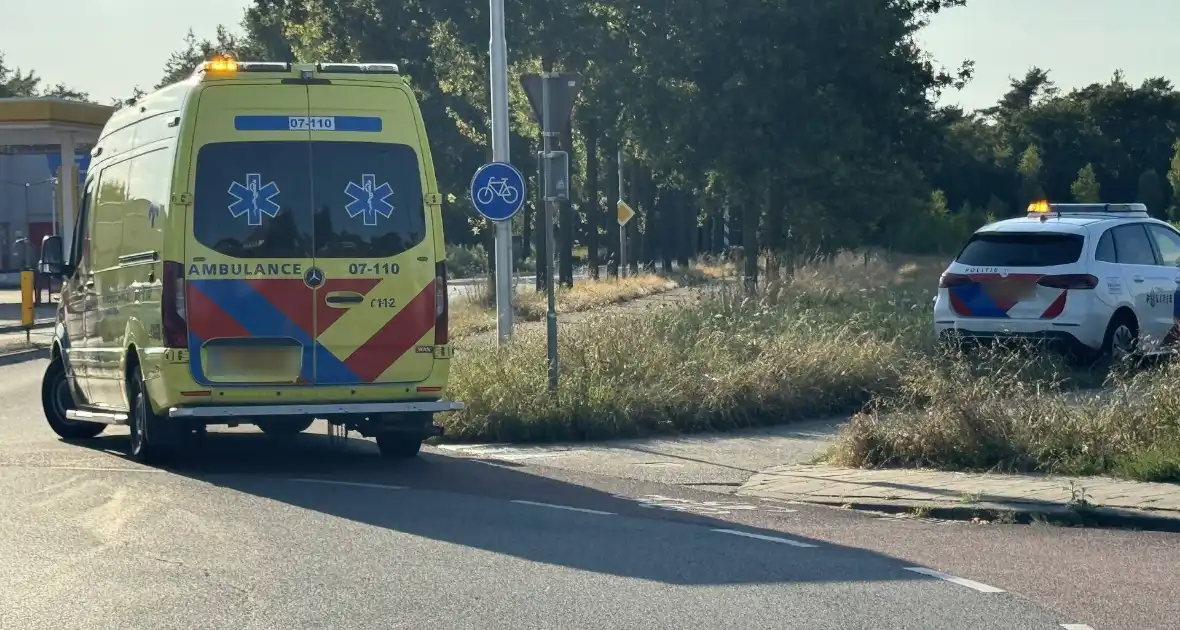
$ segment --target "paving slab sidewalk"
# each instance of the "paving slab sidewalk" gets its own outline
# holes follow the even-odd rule
[[[947,518],[961,518],[976,513],[1007,513],[1018,516],[1083,516],[1103,524],[1132,526],[1180,532],[1180,484],[1135,482],[1101,477],[1061,477],[1027,474],[1014,475],[961,473],[924,470],[888,469],[872,470],[843,468],[825,465],[790,465],[771,468],[751,477],[738,491],[739,495],[894,512],[913,510],[943,513]]]

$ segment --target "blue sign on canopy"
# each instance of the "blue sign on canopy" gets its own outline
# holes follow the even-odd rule
[[[510,164],[499,162],[491,162],[477,170],[471,182],[470,195],[475,208],[486,218],[493,221],[508,221],[523,207],[525,195],[525,183],[523,175]]]
[[[77,169],[79,185],[83,182],[90,163],[91,155],[87,152],[75,154],[75,165]],[[48,178],[57,177],[62,162],[60,152],[55,152],[45,154],[48,170]]]

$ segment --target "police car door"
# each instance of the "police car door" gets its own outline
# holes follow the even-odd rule
[[[313,379],[314,335],[312,221],[306,86],[237,82],[206,87],[200,95],[193,138],[191,179],[195,198],[189,214],[184,256],[191,370],[196,381],[208,384],[310,383]]]
[[[1157,262],[1160,266],[1161,285],[1159,289],[1159,316],[1161,320],[1157,326],[1164,331],[1162,339],[1165,344],[1170,346],[1180,343],[1180,305],[1176,299],[1180,293],[1180,234],[1168,227],[1158,224],[1148,224],[1147,229],[1156,251]]]
[[[1155,348],[1169,332],[1173,306],[1169,301],[1175,289],[1173,275],[1158,265],[1151,240],[1143,223],[1134,223],[1117,226],[1111,229],[1124,284],[1133,303],[1138,321],[1140,343],[1147,349]]]

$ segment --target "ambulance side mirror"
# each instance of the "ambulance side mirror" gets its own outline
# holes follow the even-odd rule
[[[64,247],[62,237],[58,235],[50,235],[43,238],[40,251],[40,258],[37,268],[39,273],[55,277],[63,277],[67,275],[67,266],[64,256]]]

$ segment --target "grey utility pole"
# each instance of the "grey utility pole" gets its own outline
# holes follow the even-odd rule
[[[619,229],[619,253],[618,270],[620,278],[627,275],[626,267],[627,263],[627,246],[628,240],[627,235],[628,229],[626,224],[620,224]],[[618,185],[619,183],[618,198],[624,200],[624,167],[623,160],[624,154],[621,148],[617,153],[618,175]]]
[[[505,0],[490,0],[490,62],[492,149],[494,162],[510,163],[507,58],[505,31]],[[511,220],[495,221],[495,247],[497,327],[499,342],[502,346],[511,338],[513,330],[512,312],[513,274],[512,235]]]

